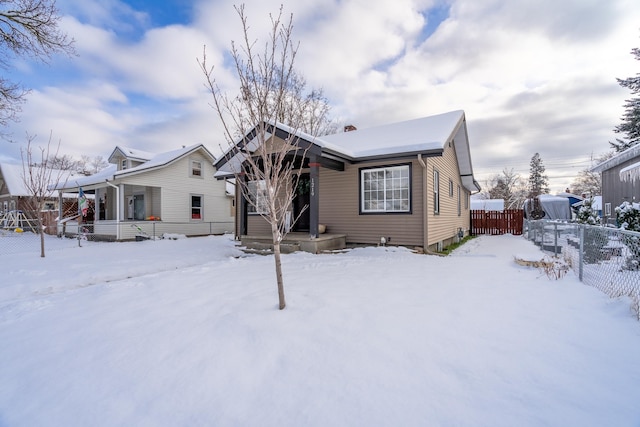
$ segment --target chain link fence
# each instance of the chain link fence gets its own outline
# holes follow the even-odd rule
[[[640,233],[607,226],[599,226],[544,220],[525,220],[523,236],[537,245],[545,252],[565,261],[583,283],[594,287],[612,297],[628,296],[631,300],[633,309],[640,320]]]

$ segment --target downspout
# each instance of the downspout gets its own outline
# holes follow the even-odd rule
[[[111,183],[107,180],[105,180],[105,183],[110,186],[116,189],[116,240],[119,241],[120,239],[120,224],[119,226],[120,220],[120,206],[119,187]]]
[[[423,184],[423,252],[430,255],[447,256],[444,254],[430,251],[428,243],[428,199],[429,195],[427,194],[428,174],[426,160],[422,158],[422,154],[419,152],[417,159],[420,164],[422,168]]]

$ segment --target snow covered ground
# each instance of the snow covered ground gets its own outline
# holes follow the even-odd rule
[[[628,299],[613,299],[579,282],[572,272],[558,281],[514,262],[514,254],[530,257],[538,251],[532,243],[516,236],[484,236],[470,241],[448,258],[418,255],[401,248],[361,248],[338,254],[314,255],[299,253],[284,256],[286,310],[278,311],[272,257],[245,256],[228,236],[124,243],[94,243],[52,238],[47,241],[47,257],[41,260],[37,246],[15,245],[19,250],[0,252],[0,426],[588,426],[640,426],[640,324],[630,311]],[[0,245],[7,245],[19,237],[0,238]]]

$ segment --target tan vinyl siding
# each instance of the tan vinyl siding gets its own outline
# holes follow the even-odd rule
[[[335,233],[346,234],[348,243],[376,244],[380,242],[380,237],[391,238],[390,244],[413,246],[422,246],[422,169],[419,163],[414,159],[363,163],[353,165],[345,164],[345,171],[341,172],[323,168],[320,172],[319,192],[320,196],[320,210],[319,219],[320,223],[326,225],[328,233]],[[411,201],[412,213],[360,214],[360,169],[364,168],[396,166],[405,164],[411,164]]]
[[[248,214],[248,218],[247,221],[248,225],[247,230],[248,235],[271,235],[271,226],[261,215],[257,214]]]
[[[442,157],[433,157],[426,159],[428,170],[428,192],[429,196],[428,225],[428,245],[433,248],[439,242],[443,242],[446,247],[455,237],[460,227],[468,234],[470,219],[470,212],[464,198],[468,196],[468,191],[464,189],[461,180],[455,152],[455,147],[453,143],[446,146]],[[433,211],[433,172],[434,168],[440,172],[440,211],[437,216]],[[460,215],[458,215],[457,185],[461,187]],[[453,183],[453,197],[449,192],[449,185],[450,179]]]
[[[272,235],[271,226],[264,217],[257,213],[253,212],[249,212],[247,220],[247,235]],[[281,190],[280,195],[281,203],[283,204],[285,200],[286,194],[285,190]],[[290,182],[292,184],[294,179],[292,174]],[[303,169],[303,173],[304,172],[308,173],[309,169]]]

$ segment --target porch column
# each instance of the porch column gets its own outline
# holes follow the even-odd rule
[[[117,206],[118,211],[115,217],[119,220],[125,220],[127,217],[125,213],[126,213],[126,209],[127,207],[125,203],[124,188],[124,184],[119,184],[118,186],[119,190],[117,192],[118,202]]]
[[[318,238],[319,212],[319,175],[320,165],[317,155],[312,155],[309,162],[310,172],[310,199],[309,206],[310,212],[309,216],[310,220],[309,231],[311,238]]]

